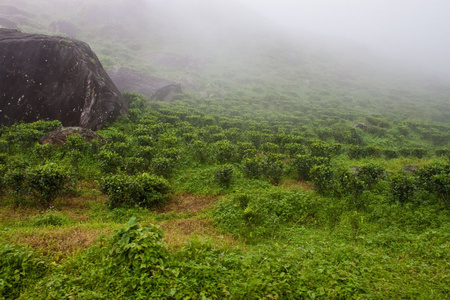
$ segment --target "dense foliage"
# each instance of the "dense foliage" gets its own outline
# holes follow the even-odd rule
[[[0,234],[2,275],[0,287],[1,295],[6,298],[91,299],[148,298],[161,299],[238,298],[242,299],[277,298],[295,299],[310,298],[448,298],[450,282],[444,271],[448,268],[450,163],[447,151],[450,141],[427,138],[431,131],[436,137],[447,134],[449,125],[424,120],[412,121],[399,117],[387,118],[355,110],[350,113],[338,107],[324,110],[319,103],[308,106],[284,97],[260,99],[231,95],[224,99],[208,99],[187,95],[171,103],[152,103],[139,95],[127,93],[131,113],[98,132],[108,141],[105,145],[98,141],[88,142],[79,136],[71,136],[63,146],[38,144],[40,136],[60,125],[56,122],[40,122],[0,128],[0,180],[2,207],[53,209],[74,195],[106,195],[101,207],[91,204],[89,222],[118,228],[112,236],[102,238],[87,250],[78,252],[55,263],[38,251],[11,245],[11,231],[19,235],[34,228],[49,230],[68,230],[75,225],[73,217],[54,212],[39,214],[16,224],[9,223]],[[241,247],[229,248],[215,245],[214,241],[191,241],[175,250],[169,248],[160,228],[154,224],[166,219],[189,218],[189,214],[152,213],[173,196],[187,194],[219,197],[218,203],[202,214],[220,234],[233,237]],[[360,127],[353,125],[363,119],[372,126]],[[79,188],[88,183],[92,190]]]

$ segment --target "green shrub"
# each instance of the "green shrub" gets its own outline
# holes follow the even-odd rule
[[[330,166],[326,165],[316,165],[311,169],[310,174],[311,179],[314,185],[314,189],[319,193],[323,195],[327,195],[332,194],[335,188],[334,179],[334,175],[333,171]]]
[[[382,150],[381,148],[373,146],[357,146],[351,145],[351,146],[347,148],[347,155],[352,159],[358,159],[368,157],[380,157]]]
[[[156,149],[152,147],[148,146],[141,146],[137,147],[134,153],[134,156],[138,158],[142,158],[144,160],[144,164],[147,166],[150,165],[151,161],[154,156],[156,152]]]
[[[140,110],[144,108],[148,105],[148,99],[144,96],[140,94],[138,94],[134,92],[125,92],[124,91],[123,96],[128,104],[129,109],[136,109]]]
[[[68,224],[70,221],[66,216],[56,213],[55,213],[49,212],[51,213],[47,213],[40,215],[34,216],[31,221],[32,225],[37,227],[46,226],[60,226]]]
[[[412,157],[423,158],[427,153],[426,149],[422,148],[403,148],[399,150],[399,152],[400,154],[405,157]]]
[[[437,156],[441,156],[446,157],[444,156],[450,157],[450,149],[446,149],[444,148],[442,149],[436,149],[435,151],[435,155]]]
[[[206,143],[204,141],[200,140],[195,140],[191,142],[189,146],[193,157],[196,160],[201,163],[205,163],[208,159],[208,147]]]
[[[34,283],[45,275],[48,269],[47,262],[44,258],[37,256],[32,250],[23,247],[10,245],[6,244],[7,245],[0,245],[0,297],[4,299],[16,299],[26,287]]]
[[[10,143],[6,140],[2,138],[0,138],[0,153],[5,153],[9,151],[10,147]]]
[[[265,156],[263,161],[262,164],[262,170],[265,178],[269,180],[272,184],[278,185],[281,181],[282,177],[284,173],[284,167],[283,156],[275,154],[270,154],[266,156]]]
[[[27,178],[25,169],[15,168],[13,168],[6,171],[5,176],[3,181],[5,186],[8,190],[11,195],[17,199],[26,195],[26,178]]]
[[[101,150],[97,156],[97,158],[99,162],[99,166],[102,172],[107,173],[113,173],[117,171],[119,167],[121,167],[123,163],[123,159],[122,158],[118,153],[106,150]]]
[[[21,124],[12,127],[10,132],[2,137],[10,144],[10,148],[13,145],[20,148],[27,148],[38,142],[43,133],[35,129],[30,128],[23,124]]]
[[[450,195],[450,164],[431,164],[420,168],[416,172],[418,179],[417,187],[423,189],[430,193],[436,193],[443,202],[448,203]]]
[[[137,224],[136,218],[132,217],[124,228],[119,230],[109,239],[110,249],[109,253],[110,259],[110,267],[114,269],[118,268],[123,269],[143,269],[147,270],[158,269],[163,269],[168,258],[168,251],[164,248],[162,239],[163,233],[161,229],[154,225],[149,225],[144,227]]]
[[[66,152],[77,151],[81,153],[85,153],[90,149],[90,145],[83,136],[82,136],[78,134],[73,134],[75,135],[68,135],[65,143],[63,147]]]
[[[61,167],[53,163],[50,163],[45,165],[34,168],[29,171],[26,177],[27,182],[26,183],[31,193],[38,201],[41,206],[45,208],[49,207],[58,195],[60,195],[69,179],[68,173]]]
[[[284,148],[287,154],[291,156],[295,156],[301,154],[306,154],[307,151],[305,146],[301,144],[295,143],[289,143],[285,145]]]
[[[145,135],[141,135],[136,137],[136,141],[139,146],[153,146],[155,143],[154,139],[150,136]]]
[[[370,163],[360,168],[357,174],[358,179],[362,181],[367,189],[372,189],[375,185],[380,179],[384,179],[386,175],[386,170],[380,166],[372,163]]]
[[[292,162],[293,166],[300,180],[309,180],[311,179],[310,172],[313,167],[317,165],[328,165],[329,163],[329,159],[325,157],[321,157],[313,156],[307,154],[305,155],[299,155],[295,156]]]
[[[237,147],[237,152],[240,158],[249,157],[256,155],[257,151],[253,144],[250,142],[246,142],[248,141],[242,142],[242,141],[236,143]]]
[[[55,146],[51,144],[47,143],[47,144],[40,145],[42,144],[36,144],[33,148],[32,150],[34,155],[40,160],[42,161],[46,161],[53,157],[53,156],[56,152]]]
[[[231,184],[233,177],[233,166],[231,165],[222,165],[224,166],[217,167],[214,172],[214,176],[216,181],[221,187],[225,188],[229,188]]]
[[[127,136],[125,133],[114,130],[115,131],[110,131],[105,134],[105,137],[108,142],[107,146],[108,145],[111,145],[117,143],[126,143],[127,141]]]
[[[3,183],[8,191],[13,197],[16,202],[21,201],[26,199],[33,200],[35,203],[43,208],[47,208],[51,205],[55,198],[63,193],[70,179],[69,173],[63,167],[58,165],[55,163],[48,163],[42,166],[30,167],[25,164],[18,162],[10,165],[5,174]]]
[[[124,157],[125,156],[129,155],[127,154],[132,154],[130,150],[131,148],[131,143],[130,143],[127,141],[123,142],[115,142],[107,143],[103,148],[104,150],[113,152],[118,154]]]
[[[245,238],[249,241],[256,241],[262,238],[272,237],[278,233],[278,229],[281,229],[283,224],[306,222],[308,215],[307,203],[311,203],[307,193],[299,192],[292,192],[281,190],[270,190],[268,191],[259,191],[253,194],[250,193],[238,192],[234,194],[229,198],[225,197],[219,202],[214,211],[214,219],[217,225],[224,230],[236,236]]]
[[[23,124],[23,125],[42,132],[45,133],[55,130],[57,128],[62,126],[62,124],[59,120],[47,121],[40,120],[32,123],[27,124]]]
[[[225,163],[233,161],[237,154],[236,146],[229,141],[227,140],[220,140],[222,141],[215,142],[212,146],[212,148],[213,154],[217,162],[221,163]]]
[[[269,142],[265,142],[267,143],[262,144],[260,148],[265,153],[275,153],[279,152],[279,148],[281,148],[276,144]]]
[[[158,156],[153,159],[151,164],[151,168],[152,172],[160,176],[166,177],[166,178],[170,176],[170,175],[174,169],[176,164],[174,159],[170,158],[171,157]]]
[[[337,170],[335,173],[335,188],[332,194],[336,196],[350,195],[354,195],[356,197],[361,194],[364,189],[364,182],[359,179],[356,174],[354,174],[347,170]]]
[[[142,158],[136,157],[126,157],[124,160],[123,165],[124,169],[128,174],[133,175],[140,172],[145,171],[147,170],[149,166],[149,162]]]
[[[390,149],[385,149],[381,151],[383,152],[382,153],[386,159],[393,159],[398,157],[399,155],[398,151]]]
[[[166,198],[171,189],[168,181],[161,177],[146,173],[143,174],[132,176],[122,174],[109,176],[102,178],[99,183],[102,192],[108,195],[108,205],[111,209],[123,206],[133,206],[150,207],[161,204]]]
[[[6,188],[5,175],[7,171],[5,165],[0,164],[0,195],[1,197]]]
[[[262,159],[256,156],[255,157],[249,158],[244,158],[241,165],[242,165],[242,170],[245,175],[249,178],[255,178],[259,177],[262,173]]]
[[[341,149],[341,145],[339,144],[331,144],[318,140],[317,141],[313,141],[310,146],[311,155],[313,156],[320,157],[325,157],[329,158],[334,155],[339,154],[339,153]]]
[[[416,188],[416,180],[413,176],[402,174],[395,174],[390,177],[390,181],[392,197],[393,201],[403,204],[407,203],[412,201]]]

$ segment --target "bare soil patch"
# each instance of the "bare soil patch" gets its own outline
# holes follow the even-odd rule
[[[195,195],[185,194],[177,194],[165,203],[161,208],[156,211],[159,213],[168,213],[172,212],[179,213],[197,213],[209,208],[213,207],[218,201],[218,197],[212,196]]]

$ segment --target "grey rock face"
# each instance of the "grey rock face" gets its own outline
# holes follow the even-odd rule
[[[108,69],[108,74],[121,92],[129,91],[130,92],[136,92],[154,100],[163,101],[172,101],[176,94],[182,93],[182,89],[180,84],[167,79],[159,78],[145,74],[139,72],[128,68],[114,68],[109,70]]]
[[[91,129],[99,129],[106,123],[127,112],[127,103],[102,66],[97,57],[86,43],[72,39],[35,34],[27,34],[14,30],[0,29],[0,124],[9,125],[19,121],[30,122],[41,120],[60,120],[64,126],[79,126]]]

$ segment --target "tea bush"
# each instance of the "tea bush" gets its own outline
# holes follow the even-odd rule
[[[419,187],[427,191],[427,192],[437,194],[440,199],[445,203],[448,204],[450,197],[450,164],[430,164],[418,169],[416,172],[418,179],[418,187]]]
[[[69,180],[69,176],[67,172],[62,167],[57,165],[53,163],[50,163],[45,165],[36,167],[28,171],[28,173],[26,176],[26,184],[29,189],[30,193],[36,198],[41,206],[45,208],[48,208],[56,198],[59,195],[63,192],[65,186]]]
[[[331,167],[327,165],[317,165],[310,169],[310,176],[314,185],[314,189],[319,193],[323,195],[332,195],[336,187],[334,177],[334,173]]]
[[[256,178],[262,175],[262,167],[263,161],[260,157],[254,156],[256,157],[248,157],[243,159],[242,164],[242,170],[245,175],[249,178]]]
[[[372,163],[363,166],[360,168],[357,174],[358,179],[362,181],[367,189],[373,189],[376,184],[380,179],[384,179],[386,175],[386,170],[380,166]]]
[[[285,166],[283,161],[284,157],[282,155],[278,154],[274,154],[270,153],[269,155],[265,156],[263,161],[262,162],[262,171],[263,173],[265,178],[269,180],[272,184],[278,185],[280,183],[285,171]]]
[[[102,172],[107,173],[112,173],[116,172],[118,168],[120,168],[123,164],[123,159],[118,153],[111,151],[105,150],[101,150],[99,154],[98,153],[97,158],[99,161],[99,166]]]
[[[166,178],[170,176],[170,175],[174,169],[176,164],[176,162],[173,158],[161,156],[154,157],[151,163],[151,168],[152,172],[160,176],[162,176]]]
[[[16,166],[10,166],[9,170],[6,172],[4,181],[9,193],[17,200],[28,198],[35,200],[36,204],[44,208],[48,208],[56,198],[64,192],[66,185],[70,182],[70,177],[67,171],[63,167],[53,163],[48,163],[41,166],[32,167]]]
[[[102,192],[108,195],[108,205],[111,209],[123,206],[133,206],[150,207],[159,205],[163,203],[171,190],[169,182],[163,178],[152,174],[144,173],[132,176],[121,174],[104,177],[99,181],[99,185]]]
[[[328,165],[330,160],[328,159],[330,158],[313,156],[308,154],[301,154],[294,156],[292,163],[293,167],[297,174],[299,179],[304,180],[311,180],[311,174],[310,172],[313,167],[317,165]]]
[[[216,181],[221,187],[225,188],[229,188],[232,182],[233,178],[233,166],[231,165],[224,165],[216,168],[214,172],[214,176]]]
[[[389,178],[391,185],[392,200],[399,203],[404,204],[412,201],[415,192],[417,187],[416,178],[410,175],[402,174],[394,174]]]

